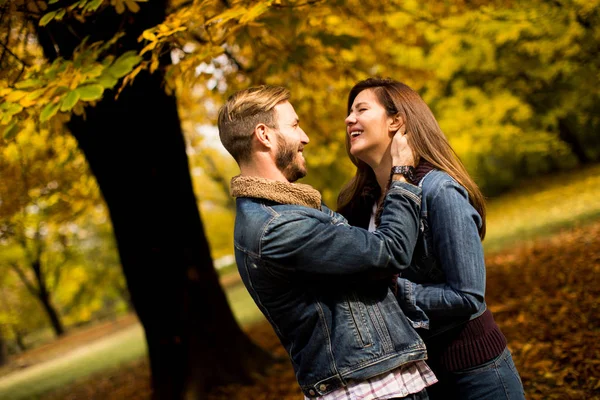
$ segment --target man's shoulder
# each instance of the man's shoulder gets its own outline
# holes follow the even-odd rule
[[[325,206],[322,210],[295,204],[286,204],[264,199],[254,198],[237,198],[237,214],[252,214],[258,217],[262,216],[266,218],[292,216],[303,216],[318,218],[323,218],[332,217],[334,213]]]

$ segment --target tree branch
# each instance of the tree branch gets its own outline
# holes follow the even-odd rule
[[[59,283],[62,276],[62,272],[63,268],[67,263],[69,258],[68,257],[69,253],[68,246],[61,240],[63,248],[62,256],[63,254],[63,260],[56,265],[54,271],[52,284],[51,291],[53,291],[57,288]],[[60,239],[67,240],[63,237]]]
[[[18,61],[21,65],[21,69],[19,73],[10,86],[12,87],[19,79],[23,73],[26,67],[30,67],[29,66],[26,62],[22,60],[8,48],[8,43],[10,36],[10,25],[9,27],[9,31],[7,34],[7,39],[6,45],[4,42],[0,42],[0,46],[1,45],[3,49],[2,54],[0,57],[0,65],[2,61],[6,53],[7,53]]]
[[[9,266],[13,269],[30,293],[35,296],[39,298],[40,294],[38,289],[31,283],[25,274],[18,266],[16,263],[9,263]]]

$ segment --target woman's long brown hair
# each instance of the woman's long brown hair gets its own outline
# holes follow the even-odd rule
[[[436,168],[447,173],[467,190],[470,202],[482,218],[482,225],[479,229],[479,235],[482,241],[486,232],[486,213],[484,197],[476,184],[469,175],[464,166],[450,145],[431,111],[419,94],[403,83],[390,79],[370,78],[359,82],[351,89],[348,99],[348,114],[357,95],[364,90],[373,90],[379,102],[386,110],[388,116],[401,116],[406,124],[406,128],[408,144],[415,154],[417,160],[422,159],[428,161]],[[342,189],[338,197],[337,208],[351,223],[363,227],[367,225],[372,205],[378,200],[381,192],[376,180],[375,175],[370,166],[350,154],[350,142],[346,134],[346,150],[348,155],[357,168],[356,175]]]

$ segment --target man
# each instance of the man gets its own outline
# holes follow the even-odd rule
[[[298,117],[289,101],[290,94],[286,88],[262,86],[238,92],[229,99],[219,112],[219,132],[222,143],[239,164],[241,174],[231,180],[231,194],[236,197],[237,211],[234,236],[236,261],[243,281],[252,297],[271,324],[289,355],[302,391],[307,398],[332,399],[357,399],[426,398],[425,387],[436,382],[435,378],[423,361],[427,357],[424,344],[403,313],[387,285],[390,276],[409,265],[417,236],[421,189],[407,183],[402,175],[393,175],[389,192],[386,197],[379,230],[373,233],[348,225],[345,219],[322,205],[320,193],[308,185],[291,183],[307,174],[303,150],[310,140],[299,125]],[[413,165],[414,160],[404,138],[398,137],[394,165]]]

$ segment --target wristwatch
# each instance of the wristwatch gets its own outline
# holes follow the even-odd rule
[[[398,174],[402,174],[407,180],[408,181],[412,183],[415,179],[415,168],[411,166],[393,166],[391,170],[391,175]]]

